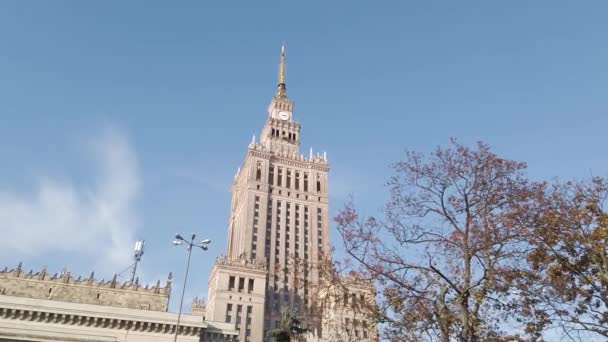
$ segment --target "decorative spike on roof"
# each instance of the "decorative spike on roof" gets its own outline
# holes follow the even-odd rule
[[[142,291],[142,289],[138,283],[134,284],[129,281],[121,282],[117,279],[117,275],[113,275],[112,280],[106,281],[103,279],[99,281],[94,278],[95,274],[92,271],[89,277],[80,277],[76,278],[71,275],[71,273],[64,270],[60,274],[56,273],[49,277],[46,267],[36,273],[32,269],[28,272],[23,272],[23,264],[19,263],[16,268],[10,269],[7,267],[0,271],[0,278],[17,278],[24,279],[43,280],[52,284],[72,284],[90,287],[107,288],[117,288],[127,290]],[[143,290],[152,293],[170,293],[172,275],[170,273],[165,286],[160,286],[160,280],[153,286],[147,286]]]

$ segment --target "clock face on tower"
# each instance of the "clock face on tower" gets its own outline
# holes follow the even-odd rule
[[[290,116],[291,113],[287,111],[280,111],[278,114],[278,118],[282,120],[287,120],[291,117]]]

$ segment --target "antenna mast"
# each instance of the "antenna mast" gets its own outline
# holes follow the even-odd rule
[[[134,283],[136,275],[136,272],[138,264],[141,260],[141,258],[144,254],[144,250],[145,240],[139,240],[135,242],[134,251],[134,258],[135,262],[133,266],[132,274],[130,283]]]

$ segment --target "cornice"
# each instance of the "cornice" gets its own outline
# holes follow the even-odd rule
[[[148,332],[170,334],[174,334],[176,324],[168,319],[154,319],[124,315],[117,315],[75,310],[67,310],[59,308],[54,308],[38,306],[12,305],[5,303],[0,303],[0,320],[9,320],[28,321],[42,323],[101,328],[142,332]],[[186,336],[199,336],[206,325],[204,322],[180,322],[180,330],[179,335]]]
[[[323,164],[308,160],[293,159],[279,156],[270,152],[262,151],[253,149],[249,149],[249,155],[256,157],[291,166],[316,170],[318,171],[327,172],[329,171],[329,166],[325,163]]]

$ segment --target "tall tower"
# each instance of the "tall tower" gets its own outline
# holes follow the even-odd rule
[[[285,77],[285,51],[282,47],[277,89],[268,106],[268,115],[258,142],[254,138],[249,145],[242,166],[236,174],[231,190],[232,199],[228,230],[227,258],[231,260],[248,260],[253,263],[265,265],[264,322],[264,331],[277,327],[280,322],[281,311],[287,307],[310,313],[312,290],[319,282],[318,272],[314,266],[329,249],[327,176],[329,168],[326,155],[314,154],[311,148],[307,157],[300,153],[300,123],[294,120],[293,112],[294,104],[287,96]],[[310,319],[306,321],[312,330],[317,329],[318,323]]]

